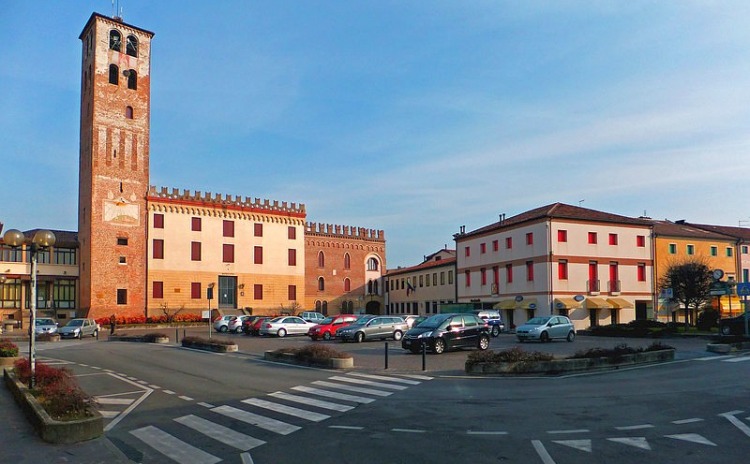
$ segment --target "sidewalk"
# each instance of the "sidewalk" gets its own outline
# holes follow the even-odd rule
[[[108,439],[103,437],[85,442],[68,445],[56,445],[47,443],[40,439],[4,384],[0,388],[0,411],[3,421],[3,425],[0,429],[0,461],[9,463],[22,464],[36,464],[40,463],[51,464],[73,463],[80,464],[100,464],[108,463],[123,464],[132,462],[125,457]]]

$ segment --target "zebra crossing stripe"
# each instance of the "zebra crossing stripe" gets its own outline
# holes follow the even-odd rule
[[[218,441],[242,451],[247,451],[261,445],[265,444],[266,442],[248,435],[238,432],[232,429],[194,415],[186,415],[173,420]]]
[[[433,379],[433,377],[423,375],[411,374],[398,374],[404,377],[409,378],[420,380],[428,381]]]
[[[303,404],[320,408],[343,412],[353,409],[354,407],[352,406],[304,397],[290,394],[283,392],[269,393],[269,396],[285,400]]]
[[[328,379],[333,380],[340,381],[344,382],[371,386],[391,389],[396,390],[404,390],[409,387],[398,385],[386,384],[384,383],[365,380],[337,376],[333,376]]]
[[[283,435],[287,435],[300,429],[300,427],[277,420],[252,413],[234,407],[223,405],[210,410],[223,415],[264,429],[273,432]]]
[[[366,378],[376,380],[381,380],[407,384],[410,385],[418,385],[422,382],[417,381],[385,376],[368,374],[360,373],[350,373],[348,375]]]
[[[128,405],[133,403],[134,399],[117,398],[105,397],[95,397],[96,402],[100,404],[121,405]]]
[[[329,398],[336,399],[364,404],[368,404],[376,400],[373,399],[326,390],[303,386],[291,387],[294,390]]]
[[[110,419],[115,417],[121,412],[119,411],[115,411],[99,410],[99,412],[102,416],[102,417],[106,419]]]
[[[732,363],[739,362],[750,361],[750,356],[743,356],[741,357],[734,357],[734,359],[729,359],[722,361],[724,362],[728,362]]]
[[[221,459],[189,444],[153,426],[147,426],[142,428],[130,431],[130,433],[154,449],[175,461],[181,464],[214,464],[220,462]]]
[[[393,393],[384,391],[367,388],[358,387],[340,384],[331,382],[323,381],[314,381],[313,384],[325,387],[340,389],[343,389],[349,391],[368,394],[384,397],[389,396]]]
[[[276,403],[257,398],[250,398],[241,401],[244,403],[267,409],[272,411],[305,419],[316,422],[319,422],[329,418],[329,415],[322,414]]]

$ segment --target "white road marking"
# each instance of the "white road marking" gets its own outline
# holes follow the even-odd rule
[[[689,418],[691,419],[687,419],[672,421],[672,423],[678,425],[690,423],[699,422],[703,421],[705,419],[699,418]]]
[[[592,441],[589,439],[585,439],[581,440],[556,440],[552,442],[583,451],[591,453],[592,451]]]
[[[408,388],[408,387],[397,385],[388,384],[384,383],[371,381],[352,378],[338,376],[334,376],[329,378],[329,380],[334,380],[344,382],[370,386],[389,389],[398,390],[404,390]]]
[[[583,433],[587,433],[591,431],[588,429],[569,429],[567,430],[557,430],[547,431],[548,434],[566,434]]]
[[[254,464],[254,462],[250,454],[246,452],[240,454],[240,459],[241,457],[242,464]]]
[[[390,396],[393,392],[388,392],[366,388],[352,386],[339,384],[325,381],[314,381],[313,384],[316,385],[332,388],[342,389],[348,391],[368,394],[381,397]]]
[[[650,424],[644,424],[640,425],[628,426],[619,427],[615,427],[616,430],[624,431],[633,430],[637,430],[650,428],[654,428],[654,426]]]
[[[532,440],[532,445],[544,464],[555,464],[555,462],[546,450],[543,444],[538,440]]]
[[[431,380],[434,378],[432,377],[423,375],[407,374],[398,374],[404,377],[411,378],[419,380]]]
[[[91,366],[90,366],[91,368],[96,370],[100,370],[102,369],[101,367]]]
[[[647,450],[651,450],[651,448],[647,441],[645,437],[626,437],[622,438],[607,438],[608,441],[616,442],[635,447]]]
[[[163,392],[167,394],[172,395],[177,394],[173,391],[169,390],[164,389],[166,390],[162,390]]]
[[[265,444],[266,442],[251,436],[236,431],[230,428],[215,423],[194,415],[188,415],[173,419],[177,422],[201,433],[220,442],[233,447],[242,451],[247,451],[261,445]]]
[[[708,356],[694,359],[697,361],[707,361],[720,360],[729,358],[733,357],[730,355],[716,355],[712,356]]]
[[[398,428],[394,428],[390,430],[394,432],[414,433],[425,433],[426,431],[422,429],[406,429]]]
[[[137,381],[140,379],[133,377],[125,377],[128,379],[132,381]]]
[[[477,431],[467,430],[467,434],[470,435],[507,435],[508,433],[509,432],[503,431]]]
[[[329,398],[365,404],[375,401],[374,399],[331,391],[304,386],[291,387],[294,390]]]
[[[96,402],[100,404],[111,404],[128,405],[133,403],[134,399],[115,398],[107,397],[95,397]]]
[[[135,394],[141,394],[146,390],[141,389],[140,390],[129,392],[125,392],[112,394],[106,395],[102,395],[96,398],[106,398],[120,396]]]
[[[744,412],[740,410],[736,410],[718,415],[724,417],[728,420],[736,427],[746,435],[750,438],[750,428],[740,420],[733,416]]]
[[[147,426],[142,428],[131,431],[130,433],[145,443],[166,456],[181,464],[214,464],[220,462],[221,459],[203,451],[153,426]]]
[[[152,389],[145,388],[141,397],[136,400],[129,406],[123,411],[112,421],[103,428],[103,431],[106,432],[112,429],[149,396],[153,391]],[[110,373],[110,375],[136,387],[144,388],[143,387],[120,376],[115,375]]]
[[[178,398],[179,398],[186,401],[193,401],[193,398],[186,396],[178,396]]]
[[[743,356],[741,357],[734,357],[733,359],[729,359],[722,362],[729,362],[733,363],[738,362],[750,361],[750,356]]]
[[[378,375],[367,374],[361,373],[350,373],[347,375],[361,377],[376,380],[381,380],[393,382],[402,383],[410,385],[417,385],[421,384],[421,382],[413,380],[404,379],[393,377]]]
[[[354,430],[363,430],[364,428],[365,427],[351,426],[332,425],[328,427],[331,428],[335,429]]]
[[[303,397],[282,392],[275,392],[268,395],[277,398],[325,409],[333,410],[341,412],[345,412],[354,408],[353,406],[345,405],[326,401]]]
[[[695,443],[708,445],[713,446],[718,446],[709,440],[698,434],[690,434],[683,434],[669,435],[665,435],[665,437],[670,438],[681,440],[688,441]]]
[[[145,385],[149,384],[148,383],[148,382],[143,380],[137,380],[137,383]]]
[[[79,365],[85,367],[89,367],[89,365],[81,363],[79,363]]]
[[[98,411],[102,416],[102,417],[106,419],[110,419],[115,417],[121,412],[119,411],[110,411],[100,410]]]
[[[211,411],[221,414],[234,419],[239,420],[282,435],[287,435],[300,429],[300,427],[270,418],[258,415],[226,405],[211,409]]]
[[[209,408],[214,408],[215,406],[209,403],[202,402],[198,402],[197,404],[204,407]]]
[[[148,386],[153,389],[159,389],[162,387],[155,385],[149,384]]]
[[[316,422],[320,422],[329,418],[331,416],[323,414],[305,410],[268,401],[257,398],[250,398],[241,401],[244,403],[267,409],[272,411],[305,419]]]

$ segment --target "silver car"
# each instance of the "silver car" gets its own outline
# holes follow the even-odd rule
[[[287,335],[306,335],[310,329],[316,325],[301,318],[296,316],[283,316],[268,320],[262,323],[259,331],[260,335],[275,335],[279,337],[284,337]]]
[[[520,343],[529,340],[538,340],[541,342],[547,342],[556,339],[565,339],[569,342],[574,341],[576,335],[574,327],[570,319],[564,316],[543,316],[532,318],[516,329],[516,335]]]
[[[409,328],[406,322],[402,317],[388,316],[366,316],[359,319],[351,324],[336,331],[336,337],[343,342],[353,340],[358,343],[370,339],[392,339],[396,341],[400,341],[404,334]]]
[[[92,319],[75,318],[69,321],[66,325],[59,329],[58,333],[60,334],[61,338],[76,338],[80,339],[84,336],[90,335],[94,337],[98,336],[98,324]]]
[[[58,324],[51,318],[35,318],[35,334],[39,335],[40,334],[48,333],[52,334],[57,332],[58,328]]]

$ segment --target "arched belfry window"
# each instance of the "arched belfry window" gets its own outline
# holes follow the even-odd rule
[[[379,266],[378,260],[372,257],[368,259],[367,264],[367,270],[370,271],[377,271]]]
[[[137,74],[135,70],[131,69],[129,69],[127,74],[128,82],[128,89],[137,90]]]
[[[321,251],[319,251],[318,256],[318,267],[320,268],[324,268],[325,266],[325,257],[323,252]]]
[[[344,281],[344,291],[346,292],[350,292],[351,290],[351,282],[349,278],[345,278]]]
[[[119,70],[118,66],[114,64],[110,64],[109,69],[109,83],[111,84],[118,85],[119,81]]]
[[[126,40],[126,54],[134,57],[138,57],[138,41],[136,37],[132,35],[129,35]]]
[[[344,258],[344,269],[351,269],[351,261],[349,253],[345,253]]]
[[[319,277],[318,282],[318,290],[320,291],[324,291],[325,289],[325,281],[323,277]]]
[[[116,30],[112,30],[110,31],[109,40],[109,48],[116,51],[121,51],[121,34]]]

